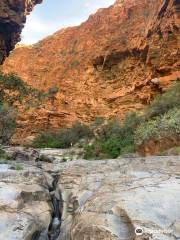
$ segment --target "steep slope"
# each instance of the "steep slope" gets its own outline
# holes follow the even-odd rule
[[[26,15],[31,11],[35,4],[41,3],[43,1],[41,0],[1,0],[0,3],[0,63],[2,63],[5,58],[14,47],[16,43],[20,40],[20,34],[26,19]]]
[[[77,119],[85,122],[89,122],[97,116],[104,116],[108,118],[115,116],[121,118],[126,111],[142,110],[145,104],[148,104],[156,93],[163,91],[167,88],[172,81],[176,81],[180,75],[179,49],[180,41],[179,27],[180,25],[180,2],[177,0],[117,0],[115,4],[109,8],[105,9],[101,9],[94,15],[90,16],[86,22],[77,27],[63,29],[51,36],[30,47],[23,47],[17,48],[5,62],[3,69],[4,72],[16,72],[25,81],[34,87],[42,90],[46,90],[55,86],[59,88],[59,91],[51,104],[46,106],[46,110],[52,117],[49,124],[45,124],[47,114],[41,109],[44,112],[43,117],[36,112],[31,111],[30,115],[25,114],[24,119],[21,116],[21,131],[31,134],[39,130],[34,128],[37,124],[34,116],[38,114],[38,125],[52,127],[57,127],[70,124]],[[25,121],[27,126],[22,127]],[[28,119],[34,119],[32,122]]]

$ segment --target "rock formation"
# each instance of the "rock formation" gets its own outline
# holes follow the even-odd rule
[[[21,155],[21,160],[16,158],[16,165],[17,163],[23,168],[18,170],[12,167],[15,163],[11,160],[8,164],[0,165],[0,239],[13,240],[31,240],[49,239],[60,240],[82,240],[86,239],[107,240],[176,240],[180,238],[180,193],[179,189],[180,183],[180,179],[179,175],[180,165],[179,157],[160,157],[138,158],[131,158],[102,161],[91,161],[79,160],[61,163],[57,158],[50,163],[34,161],[34,150],[19,150],[18,151]],[[61,226],[54,231],[52,227],[60,224],[54,220],[54,209],[57,209],[56,214],[60,216]],[[55,155],[62,155],[62,150],[43,150],[50,155],[53,159]],[[56,196],[57,203],[59,204],[59,208],[50,204],[54,202],[52,196]],[[31,162],[22,157],[24,153],[31,155]],[[16,153],[17,149],[6,149],[7,152]],[[47,237],[48,233],[55,238]],[[139,235],[134,232],[136,230]]]
[[[149,1],[145,0],[117,0],[114,5],[106,9],[101,9],[94,15],[90,16],[88,20],[79,26],[61,30],[32,46],[17,48],[6,61],[3,67],[3,72],[16,72],[26,82],[36,88],[48,91],[49,88],[58,87],[59,91],[53,101],[40,110],[32,110],[28,113],[22,113],[20,124],[21,131],[20,135],[30,135],[35,133],[46,126],[56,128],[65,125],[69,125],[77,119],[86,122],[90,122],[97,116],[103,116],[108,119],[115,116],[121,118],[128,111],[142,111],[145,105],[149,103],[156,94],[165,90],[172,82],[177,80],[180,76],[180,64],[179,60],[180,52],[180,36],[179,32],[180,20],[180,3],[176,0],[153,0]]]
[[[26,15],[31,11],[35,4],[42,2],[42,0],[1,0],[0,3],[0,63],[2,63],[4,59],[8,56],[10,51],[14,48],[15,44],[20,40],[20,34],[23,27],[26,19]]]

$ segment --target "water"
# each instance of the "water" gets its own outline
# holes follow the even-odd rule
[[[60,233],[61,220],[62,206],[63,208],[62,203],[61,194],[59,193],[57,189],[57,185],[59,177],[58,175],[52,175],[54,180],[53,179],[52,187],[49,188],[49,192],[52,204],[52,219],[48,229],[43,229],[45,230],[35,232],[33,235],[32,240],[56,240],[58,237]]]

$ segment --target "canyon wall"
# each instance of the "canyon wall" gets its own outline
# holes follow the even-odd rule
[[[180,20],[180,2],[177,0],[117,0],[114,5],[106,9],[101,9],[95,14],[90,16],[88,20],[79,26],[61,30],[32,46],[17,48],[5,62],[3,69],[4,73],[14,72],[18,74],[23,80],[35,88],[46,91],[50,88],[57,88],[59,89],[52,101],[48,103],[40,109],[32,109],[24,113],[21,106],[21,117],[19,120],[19,136],[33,135],[42,130],[49,128],[57,128],[65,125],[69,125],[76,120],[88,123],[92,121],[98,116],[103,116],[108,119],[115,117],[122,118],[127,111],[143,111],[145,105],[149,104],[155,95],[166,90],[166,88],[180,77],[180,63],[179,59],[180,51],[180,36],[179,32]]]
[[[14,47],[19,40],[20,42],[20,34],[26,20],[26,16],[33,8],[35,4],[42,2],[42,0],[1,0],[0,3],[0,63],[2,63],[5,58],[9,55],[9,53]]]

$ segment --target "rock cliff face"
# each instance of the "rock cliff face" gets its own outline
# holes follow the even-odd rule
[[[109,119],[115,116],[121,118],[125,112],[137,110],[141,111],[145,105],[149,103],[156,94],[165,90],[172,82],[177,80],[180,76],[180,36],[179,32],[180,20],[180,2],[177,0],[118,0],[114,5],[106,9],[101,9],[94,15],[90,16],[86,22],[77,27],[63,29],[51,36],[30,47],[23,47],[17,48],[5,62],[3,69],[4,72],[16,72],[26,82],[36,88],[44,90],[57,86],[59,90],[54,99],[52,104],[47,105],[45,110],[41,109],[41,115],[37,111],[33,111],[28,115],[24,113],[20,123],[22,129],[26,129],[25,132],[35,132],[37,125],[53,127],[70,124],[75,120],[78,119],[84,122],[89,122],[97,116],[104,116]],[[49,112],[51,116],[49,125],[45,123]],[[35,115],[38,115],[38,121],[35,120]]]
[[[31,11],[35,4],[42,2],[42,0],[1,0],[0,3],[0,63],[2,63],[5,58],[14,47],[16,43],[20,40],[20,35],[21,31],[26,19],[26,15]]]

